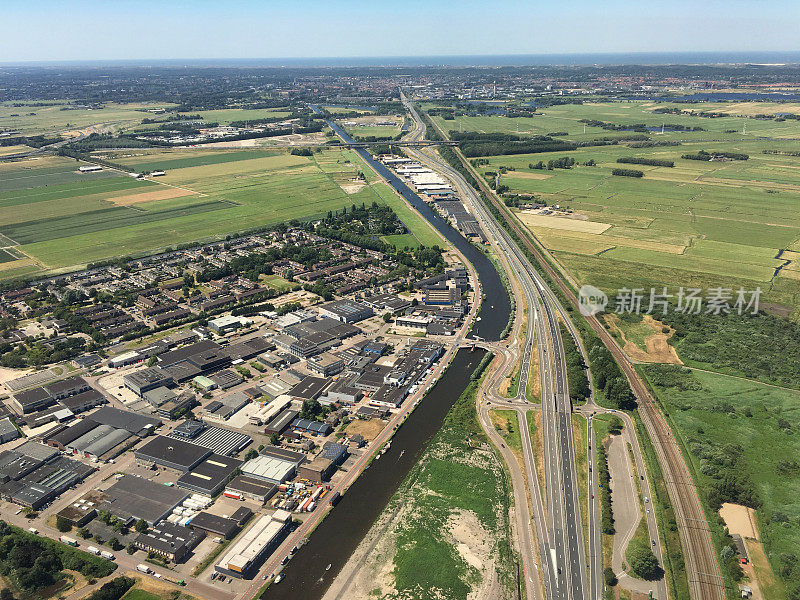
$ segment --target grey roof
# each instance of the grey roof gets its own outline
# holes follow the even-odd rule
[[[243,461],[216,454],[212,454],[190,471],[182,475],[177,481],[177,485],[194,491],[198,491],[212,495],[219,491],[218,489],[233,475],[234,471],[242,465]]]
[[[155,428],[161,424],[161,420],[156,418],[145,416],[129,411],[123,410],[108,406],[103,406],[89,416],[94,421],[101,424],[106,424],[119,429],[124,429],[135,435],[142,437],[147,435],[152,432]]]
[[[212,452],[208,449],[195,443],[187,442],[175,437],[157,436],[135,452],[136,459],[171,465],[183,471],[189,470]]]
[[[108,499],[98,508],[109,511],[123,519],[134,518],[140,518],[152,523],[162,518],[189,496],[186,491],[156,483],[143,478],[130,475],[125,475],[114,483],[106,492]]]
[[[249,435],[240,432],[213,426],[207,426],[202,432],[191,440],[191,443],[211,450],[215,453],[221,455],[229,455],[237,452],[253,440]],[[166,437],[170,438],[180,440],[173,432]]]

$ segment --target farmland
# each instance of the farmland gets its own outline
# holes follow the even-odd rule
[[[797,256],[790,251],[799,247],[800,225],[796,217],[800,194],[800,157],[763,151],[796,152],[800,129],[797,121],[747,119],[747,135],[741,135],[744,118],[701,118],[695,116],[651,113],[656,104],[642,102],[596,105],[572,105],[541,109],[542,117],[514,118],[499,116],[459,117],[448,122],[435,117],[445,128],[456,129],[461,120],[464,130],[509,133],[522,136],[565,130],[574,141],[626,135],[620,132],[583,126],[581,118],[624,125],[644,122],[649,126],[663,121],[687,127],[702,127],[707,131],[653,133],[652,140],[679,143],[675,146],[634,147],[625,143],[585,147],[570,151],[485,157],[489,164],[479,164],[480,171],[501,186],[511,194],[521,194],[521,202],[536,201],[548,204],[548,210],[515,210],[518,217],[582,284],[592,284],[614,293],[620,287],[692,286],[705,288],[716,286],[751,289],[760,286],[770,301],[795,307],[800,304]],[[641,178],[617,177],[611,174],[619,158],[652,159],[674,162],[674,167],[634,164],[645,175]],[[680,158],[701,151],[747,153],[749,160],[703,161]],[[546,169],[547,162],[566,156],[574,158],[576,164],[570,168]],[[546,165],[544,169],[533,168],[540,160]],[[690,110],[702,110],[694,105],[682,105]]]
[[[167,170],[166,176],[141,181],[109,168],[98,173],[77,174],[77,161],[59,157],[44,157],[0,164],[0,232],[3,248],[14,248],[15,256],[4,256],[0,266],[0,277],[8,278],[40,271],[58,271],[113,257],[150,251],[185,242],[214,238],[268,224],[315,217],[355,204],[378,202],[391,205],[414,234],[403,245],[440,242],[428,225],[376,177],[357,178],[366,168],[354,152],[338,150],[325,151],[309,157],[266,151],[209,151],[179,149],[175,150],[105,152],[101,156],[131,171]]]

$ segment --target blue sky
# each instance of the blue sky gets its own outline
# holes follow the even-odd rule
[[[618,52],[800,50],[800,2],[788,0],[677,0],[660,1],[578,0],[517,1],[501,0],[412,0],[386,1],[341,0],[315,1],[197,0],[1,0],[0,9],[3,25],[0,41],[0,61],[192,58],[251,58],[521,54]]]

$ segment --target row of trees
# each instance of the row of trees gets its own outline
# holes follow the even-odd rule
[[[639,178],[643,177],[643,172],[639,170],[631,169],[614,168],[612,171],[612,175]]]
[[[648,158],[630,157],[622,157],[617,159],[617,163],[655,166],[668,167],[674,167],[674,161]]]

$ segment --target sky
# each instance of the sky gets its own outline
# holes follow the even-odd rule
[[[704,51],[800,51],[800,2],[789,0],[590,0],[478,0],[393,0],[297,0],[288,2],[275,0],[1,0],[0,9],[3,25],[0,37],[0,62],[83,60],[113,60],[473,55]]]

